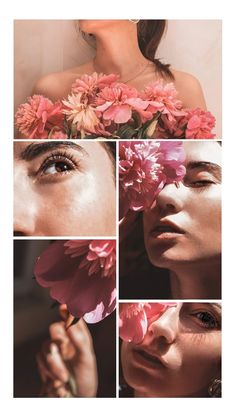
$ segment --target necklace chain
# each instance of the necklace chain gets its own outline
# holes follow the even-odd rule
[[[134,80],[139,76],[144,73],[144,72],[150,64],[154,64],[152,62],[148,61],[142,66],[142,69],[138,71],[135,75],[128,79],[126,79],[121,82],[126,83],[127,83]],[[97,71],[96,69],[95,60],[93,60],[93,62],[94,70]]]

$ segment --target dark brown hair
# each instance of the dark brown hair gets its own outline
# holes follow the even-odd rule
[[[139,47],[143,55],[149,60],[155,63],[158,72],[163,76],[170,77],[173,81],[174,77],[170,69],[170,64],[163,64],[159,59],[155,58],[155,55],[166,28],[166,20],[140,20],[137,25],[138,39]]]

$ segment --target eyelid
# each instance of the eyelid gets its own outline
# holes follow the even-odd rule
[[[71,154],[64,150],[55,150],[57,151],[53,151],[43,159],[43,161],[40,165],[38,169],[32,173],[33,177],[40,182],[47,181],[52,181],[57,180],[63,176],[72,174],[71,172],[75,170],[79,170],[81,166],[80,165],[80,159]],[[51,174],[43,174],[44,170],[52,164],[58,162],[64,162],[69,163],[67,164],[73,167],[69,170],[64,172]]]
[[[209,308],[208,307],[206,308],[200,308],[193,311],[191,315],[195,317],[197,322],[198,320],[202,325],[204,327],[210,329],[220,329],[221,327],[221,317],[214,312]],[[206,313],[213,317],[214,321],[215,321],[216,325],[215,327],[208,327],[203,325],[203,322],[199,319],[198,319],[196,315],[202,313]]]
[[[39,169],[39,171],[41,171],[45,170],[50,163],[55,163],[55,162],[64,160],[65,161],[72,165],[72,166],[76,168],[75,164],[71,158],[68,158],[68,156],[60,154],[54,154],[56,155],[52,155],[46,158],[42,164]]]

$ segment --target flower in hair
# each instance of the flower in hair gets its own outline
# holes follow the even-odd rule
[[[77,318],[83,317],[86,322],[91,323],[95,323],[100,321],[113,312],[116,304],[116,281],[115,277],[116,257],[116,244],[115,240],[68,240],[70,241],[57,240],[46,249],[38,259],[35,266],[35,276],[38,283],[42,286],[50,289],[50,296],[61,304],[66,304],[70,313]]]

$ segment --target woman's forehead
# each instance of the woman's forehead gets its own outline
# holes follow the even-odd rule
[[[191,161],[198,161],[211,162],[216,164],[221,165],[221,148],[220,144],[216,141],[198,141],[194,140],[196,141],[188,141],[184,142],[184,147],[186,155],[186,163],[189,163]]]

